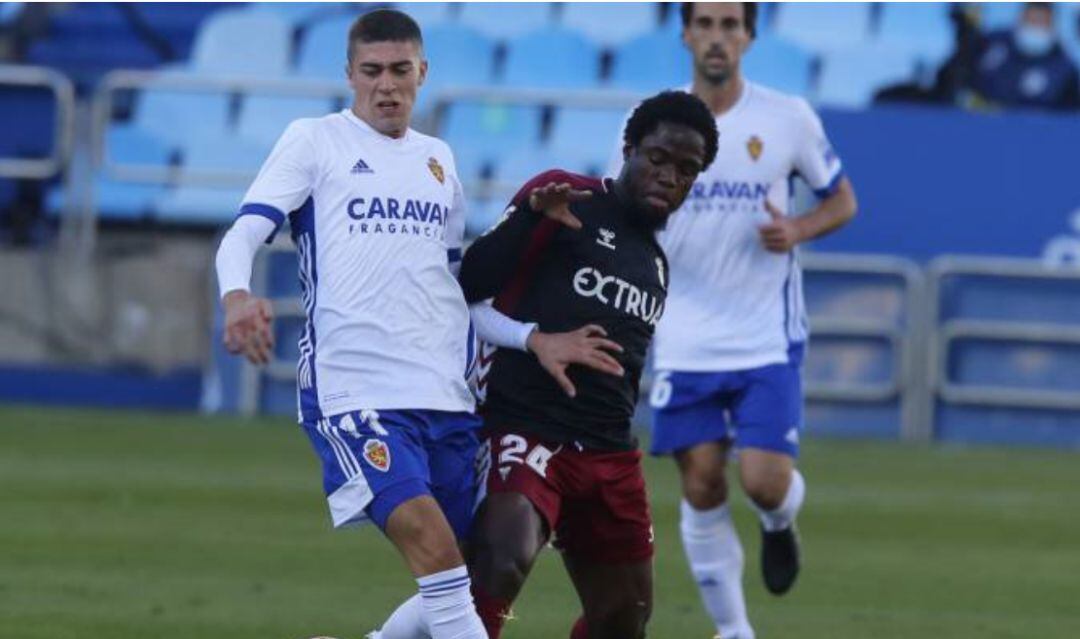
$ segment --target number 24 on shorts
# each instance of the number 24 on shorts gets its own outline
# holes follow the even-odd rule
[[[541,476],[546,478],[547,465],[557,451],[553,451],[538,443],[528,450],[528,442],[524,437],[514,434],[506,434],[500,440],[500,446],[501,450],[498,457],[498,465],[502,467],[509,464],[525,464]]]

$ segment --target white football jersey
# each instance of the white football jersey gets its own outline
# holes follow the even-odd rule
[[[786,254],[769,253],[762,245],[758,228],[771,220],[764,206],[766,196],[780,211],[790,211],[793,177],[800,175],[821,198],[833,193],[842,175],[841,164],[826,136],[820,120],[806,101],[746,81],[742,95],[732,108],[716,118],[720,141],[715,162],[698,178],[682,207],[672,217],[658,237],[669,258],[671,273],[666,310],[654,338],[654,364],[657,369],[687,371],[734,371],[787,362],[790,346],[806,341],[808,330],[797,251]],[[611,164],[614,175],[622,165],[621,148]]]
[[[450,149],[443,141],[410,130],[400,139],[383,136],[347,109],[321,118],[296,120],[286,129],[245,196],[240,214],[268,216],[279,228],[288,216],[298,252],[302,299],[307,318],[299,342],[298,389],[301,421],[363,409],[424,409],[468,412],[475,406],[464,376],[472,354],[468,308],[447,260],[459,260],[464,226],[463,196]]]

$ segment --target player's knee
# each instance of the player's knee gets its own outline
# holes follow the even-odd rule
[[[692,507],[698,510],[708,510],[719,506],[727,501],[728,492],[726,479],[722,469],[691,469],[683,475],[683,489],[686,500]]]
[[[586,613],[590,632],[590,639],[642,639],[645,635],[645,628],[651,615],[652,607],[651,599],[647,597],[640,597],[621,600]]]
[[[451,569],[463,565],[464,561],[452,532],[445,526],[431,526],[421,517],[403,517],[395,520],[392,535],[393,541],[407,557],[410,564],[424,575]]]
[[[789,479],[783,476],[750,477],[744,481],[743,486],[746,495],[760,508],[767,510],[773,510],[781,506],[786,495]]]
[[[513,597],[523,585],[529,570],[529,560],[525,553],[519,552],[505,544],[487,539],[473,540],[473,562],[474,579],[491,595],[503,597]]]

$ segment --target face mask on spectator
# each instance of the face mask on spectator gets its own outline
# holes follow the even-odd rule
[[[1024,24],[1017,27],[1014,36],[1017,47],[1024,54],[1030,57],[1036,57],[1044,55],[1050,51],[1055,41],[1055,36],[1052,30],[1042,27],[1028,24]]]

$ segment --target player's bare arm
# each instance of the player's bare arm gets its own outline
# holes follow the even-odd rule
[[[243,354],[253,365],[265,365],[269,363],[274,344],[272,328],[273,314],[272,305],[268,299],[252,296],[248,291],[234,290],[226,294],[222,301],[225,311],[224,345],[231,354]]]
[[[770,202],[766,199],[765,206],[771,218],[770,222],[759,229],[760,237],[765,248],[771,252],[784,253],[791,251],[798,244],[827,235],[847,224],[856,215],[857,203],[853,187],[846,177],[838,183],[836,191],[824,199],[812,210],[800,216],[786,216]]]

